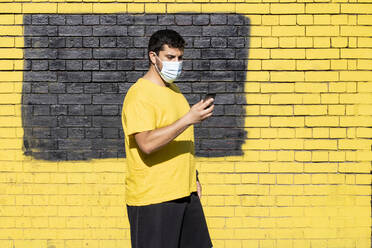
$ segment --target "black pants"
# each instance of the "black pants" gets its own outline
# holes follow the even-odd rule
[[[190,196],[170,201],[142,206],[131,206],[127,205],[128,216],[130,224],[131,238],[132,248],[211,248],[212,244],[201,203],[197,193],[193,192]]]

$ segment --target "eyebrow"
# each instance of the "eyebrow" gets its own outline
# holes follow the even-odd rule
[[[173,58],[177,56],[176,55],[168,54],[165,56]],[[177,57],[181,58],[184,57],[182,56],[184,55],[181,55]]]

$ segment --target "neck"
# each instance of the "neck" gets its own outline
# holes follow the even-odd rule
[[[145,75],[142,77],[160,86],[167,87],[170,85],[167,83],[161,78],[154,65],[151,65],[149,69]]]

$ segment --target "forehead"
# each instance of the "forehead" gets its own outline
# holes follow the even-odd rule
[[[182,54],[184,53],[183,49],[169,47],[167,44],[164,44],[162,48],[159,53],[161,53],[165,55],[170,54],[176,56],[184,55]]]

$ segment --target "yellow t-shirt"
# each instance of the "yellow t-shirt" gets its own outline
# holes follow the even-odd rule
[[[169,143],[160,149],[148,155],[144,154],[139,148],[136,142],[133,134],[144,131],[156,129],[170,125],[183,116],[189,111],[190,107],[187,101],[177,86],[173,84],[169,87],[163,87],[141,77],[136,83],[132,85],[128,91],[124,100],[122,112],[122,121],[125,137],[125,142],[127,171],[125,183],[126,191],[126,201],[128,205],[138,205],[136,206],[158,203],[187,196],[192,192],[196,191],[196,169],[194,159],[194,133],[193,126],[189,127],[182,133]]]

